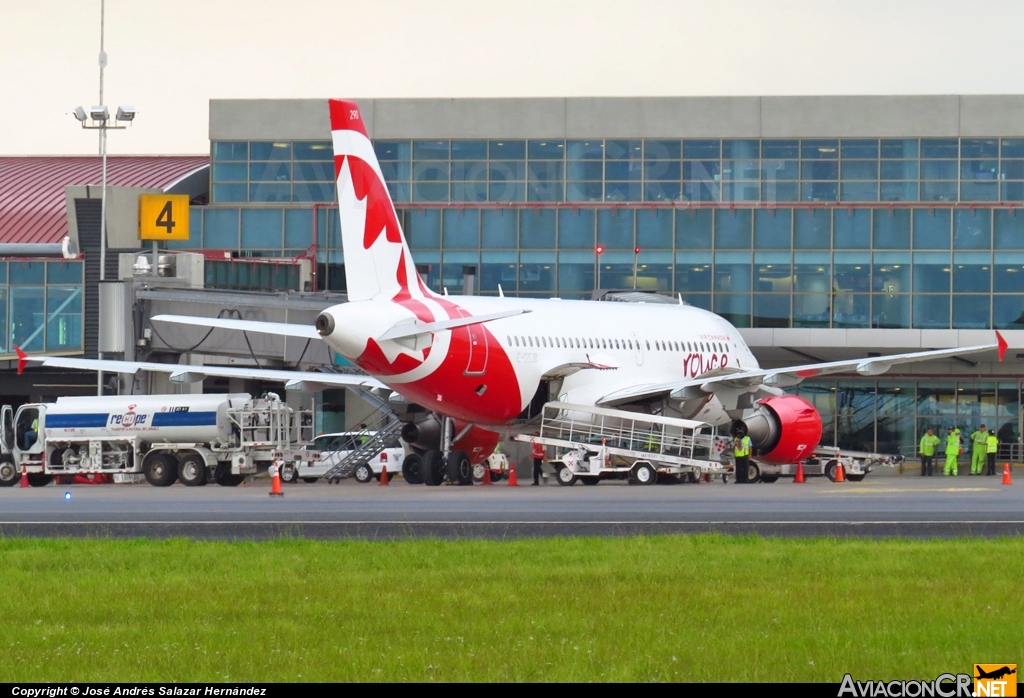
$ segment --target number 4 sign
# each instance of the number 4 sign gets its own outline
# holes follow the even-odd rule
[[[189,231],[189,195],[145,194],[139,196],[139,240],[188,240],[190,236]]]

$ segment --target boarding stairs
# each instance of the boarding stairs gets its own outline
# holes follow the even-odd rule
[[[351,476],[359,466],[365,464],[377,456],[387,448],[387,444],[393,441],[400,434],[403,424],[391,410],[384,407],[378,409],[367,423],[367,427],[352,437],[355,448],[348,452],[340,462],[324,474],[324,478],[331,482]]]

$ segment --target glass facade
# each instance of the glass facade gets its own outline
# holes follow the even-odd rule
[[[83,348],[83,263],[78,261],[19,260],[0,263],[0,354],[12,355],[16,346],[29,353],[79,351]]]
[[[375,141],[375,150],[395,203],[554,202],[948,202],[1024,202],[1024,138],[980,138],[859,139],[761,139],[419,140]],[[212,143],[212,203],[329,202],[334,200],[333,153],[330,141],[219,141]]]
[[[904,454],[909,457],[916,456],[918,442],[928,427],[932,427],[941,439],[949,426],[958,426],[968,435],[982,424],[995,430],[1001,444],[1017,444],[1021,435],[1020,386],[1019,381],[957,381],[843,380],[807,380],[792,391],[813,403],[821,414],[823,423],[822,444],[842,449]]]

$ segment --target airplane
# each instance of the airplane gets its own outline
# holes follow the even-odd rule
[[[1010,669],[1009,666],[1004,666],[990,672],[986,672],[978,667],[976,679],[993,679],[997,680],[1009,675],[1016,674],[1016,669]]]
[[[289,387],[351,386],[368,390],[385,389],[442,417],[440,421],[406,425],[402,435],[423,457],[411,466],[446,472],[450,480],[466,481],[469,452],[477,463],[492,452],[501,431],[528,430],[545,403],[553,401],[679,416],[746,432],[764,463],[796,463],[808,457],[819,444],[823,426],[816,408],[804,399],[783,391],[807,379],[841,372],[875,377],[900,364],[996,351],[1001,362],[1008,344],[997,331],[995,344],[877,356],[762,370],[736,327],[717,314],[683,303],[607,303],[574,300],[440,295],[428,289],[418,274],[357,103],[351,101],[329,100],[348,301],[322,310],[313,326],[239,319],[169,315],[153,316],[152,321],[324,340],[331,349],[365,371],[368,376],[301,373],[48,357],[18,357],[47,366],[111,371],[162,370],[181,380],[236,371],[247,376],[289,381]]]

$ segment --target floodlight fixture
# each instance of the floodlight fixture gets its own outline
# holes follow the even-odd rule
[[[136,115],[135,107],[125,106],[123,107],[118,107],[116,115],[116,121],[122,122],[132,122]]]
[[[98,122],[105,122],[109,120],[109,112],[106,106],[92,106],[89,111],[89,115],[92,120]]]
[[[87,120],[87,115],[83,107],[79,106],[74,109],[73,114],[76,119],[83,123]]]

